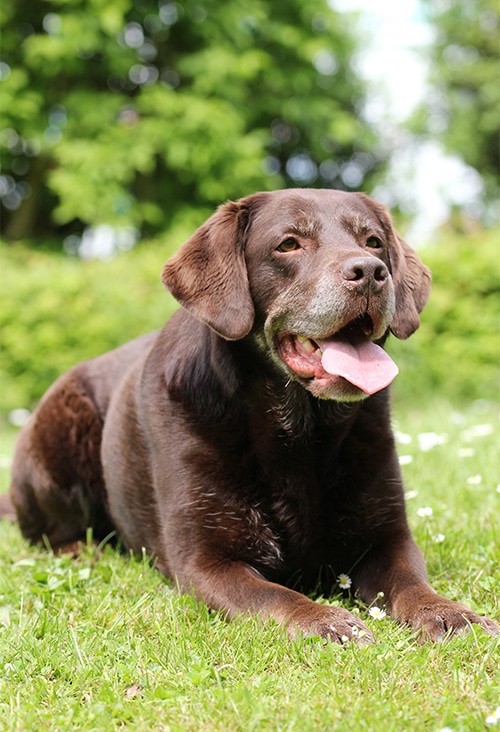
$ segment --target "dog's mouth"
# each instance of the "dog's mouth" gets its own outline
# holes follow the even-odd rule
[[[320,339],[298,334],[287,334],[278,338],[278,353],[281,359],[293,373],[302,379],[316,380],[326,389],[335,385],[335,380],[341,379],[355,387],[367,395],[374,394],[389,385],[398,373],[398,367],[386,352],[378,345],[371,340],[374,330],[373,321],[368,314],[355,319],[328,338]]]

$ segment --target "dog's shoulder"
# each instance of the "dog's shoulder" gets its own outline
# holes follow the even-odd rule
[[[179,309],[169,320],[160,333],[146,364],[147,378],[155,379],[160,378],[170,400],[183,407],[195,418],[205,422],[223,419],[234,408],[241,381],[237,360],[229,344],[203,323],[192,316],[185,309]]]

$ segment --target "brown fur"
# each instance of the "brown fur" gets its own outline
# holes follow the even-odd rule
[[[423,558],[410,533],[405,514],[402,482],[391,429],[387,388],[368,398],[339,376],[326,382],[289,371],[282,358],[280,339],[293,332],[315,339],[327,338],[358,318],[373,328],[372,338],[382,345],[390,330],[399,338],[407,338],[416,328],[429,292],[430,275],[409,246],[398,236],[384,207],[363,195],[319,190],[295,190],[256,194],[221,207],[163,267],[163,281],[183,306],[159,333],[148,335],[104,356],[78,365],[51,388],[20,435],[13,464],[11,497],[24,535],[36,542],[45,534],[54,546],[77,540],[90,525],[98,537],[115,528],[129,549],[154,555],[159,570],[228,616],[251,611],[285,624],[292,637],[298,632],[341,641],[370,632],[359,619],[345,610],[317,604],[297,590],[330,592],[340,572],[351,574],[354,589],[369,604],[382,592],[389,613],[433,640],[476,623],[492,635],[499,631],[494,623],[461,605],[438,596],[428,583]],[[298,247],[292,252],[278,248],[291,237]],[[381,244],[374,249],[372,236]]]

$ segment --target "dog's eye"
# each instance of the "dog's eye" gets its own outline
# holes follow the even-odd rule
[[[383,248],[382,247],[382,242],[378,238],[374,236],[370,236],[367,240],[366,242],[366,246],[370,248],[377,249]]]
[[[284,253],[288,253],[297,250],[301,248],[299,243],[295,238],[289,237],[282,242],[277,248],[276,250]]]

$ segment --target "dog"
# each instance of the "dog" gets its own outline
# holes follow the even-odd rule
[[[430,290],[430,272],[396,232],[386,208],[363,194],[307,188],[258,193],[222,205],[163,267],[162,281],[182,306],[160,332],[145,335],[105,355],[78,365],[53,384],[19,435],[13,462],[10,498],[25,538],[64,549],[92,527],[96,538],[115,530],[128,550],[152,556],[160,572],[174,580],[182,592],[191,593],[228,617],[250,612],[284,625],[292,638],[300,634],[340,642],[374,639],[366,624],[345,609],[317,603],[302,593],[333,592],[339,573],[349,574],[353,589],[366,604],[382,597],[389,614],[432,642],[475,625],[496,636],[498,625],[463,605],[441,597],[428,584],[425,563],[407,524],[402,481],[390,423],[388,386],[398,369],[382,347],[389,333],[404,340],[416,330]]]

